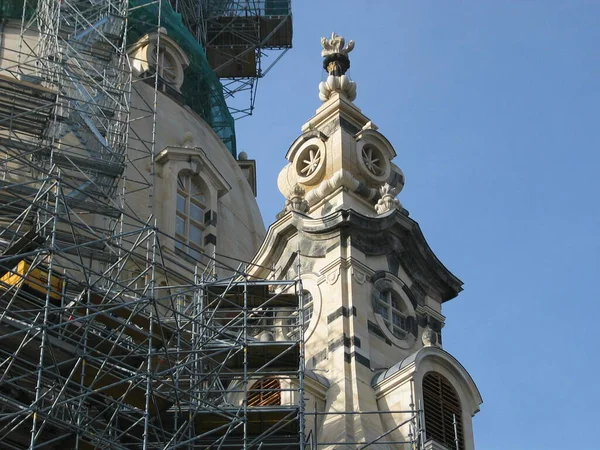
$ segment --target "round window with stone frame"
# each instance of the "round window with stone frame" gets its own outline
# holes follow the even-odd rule
[[[295,171],[299,182],[306,185],[316,184],[321,178],[325,168],[325,155],[326,155],[324,143],[317,139],[311,139],[302,145],[296,155],[294,162]]]
[[[389,159],[379,147],[370,142],[359,141],[357,148],[357,156],[361,172],[365,175],[372,181],[377,182],[382,182],[387,181],[391,173],[391,167]]]
[[[180,49],[175,47],[171,40],[164,36],[162,36],[161,46],[157,46],[155,41],[146,46],[145,55],[148,70],[152,73],[158,72],[158,75],[163,87],[167,86],[172,89],[179,92],[184,80],[184,70],[188,63],[187,57]]]
[[[397,346],[403,348],[409,348],[413,346],[416,341],[416,326],[415,311],[410,302],[402,292],[402,285],[400,281],[392,279],[392,276],[388,274],[385,278],[381,278],[374,283],[373,296],[373,310],[377,324],[381,329],[389,340]]]

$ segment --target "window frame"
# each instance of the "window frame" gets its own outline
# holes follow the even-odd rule
[[[159,78],[166,84],[175,89],[178,89],[180,85],[181,74],[182,70],[180,66],[180,63],[173,53],[166,48],[159,48],[155,45],[152,45],[150,52],[150,66],[154,68],[158,73]],[[166,77],[165,74],[169,74]]]
[[[315,301],[314,297],[310,291],[306,289],[303,289],[304,315],[304,333],[305,337],[315,310],[314,305]],[[286,321],[287,331],[286,335],[289,340],[295,340],[299,339],[299,335],[300,329],[299,325],[300,320],[299,311],[297,310],[291,313],[289,318]]]
[[[372,282],[371,297],[371,303],[373,315],[375,322],[384,335],[384,338],[395,346],[404,349],[410,349],[417,343],[418,327],[416,321],[416,312],[414,306],[405,291],[406,284],[399,278],[391,272],[379,271],[374,277]],[[386,299],[387,294],[381,295],[389,290],[392,297],[388,305],[389,295]],[[396,324],[394,329],[394,320],[396,320]],[[404,334],[399,332],[404,330]],[[395,333],[392,331],[396,329]],[[402,337],[397,336],[401,334]]]
[[[400,302],[398,301],[397,296],[393,289],[389,288],[379,292],[375,302],[375,313],[381,316],[385,324],[392,333],[395,336],[399,339],[405,339],[409,333],[406,321],[409,316],[398,307]],[[397,316],[399,319],[398,323],[394,320]]]
[[[176,239],[174,245],[175,251],[180,251],[198,260],[202,259],[205,249],[203,243],[204,234],[206,230],[206,226],[204,222],[204,215],[207,209],[208,202],[204,193],[206,191],[201,184],[194,180],[195,176],[182,170],[177,176],[177,183],[175,207],[175,230],[174,235]],[[197,229],[200,234],[200,243],[194,242],[191,237],[191,228]],[[197,207],[200,211],[200,218],[195,218],[191,212],[191,206]],[[179,220],[183,221],[183,235],[180,231]],[[183,209],[180,208],[180,197],[183,202]]]

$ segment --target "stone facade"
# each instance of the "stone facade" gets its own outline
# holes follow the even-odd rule
[[[344,71],[336,73],[331,63],[327,88],[320,86],[320,98],[325,102],[302,128],[302,133],[292,144],[286,155],[288,162],[279,175],[278,187],[287,200],[285,209],[271,227],[254,261],[259,266],[275,266],[275,277],[281,279],[301,277],[313,298],[311,317],[305,334],[307,367],[328,379],[324,405],[311,405],[325,412],[314,431],[318,442],[337,443],[333,448],[354,448],[350,443],[372,442],[372,448],[410,448],[397,443],[414,439],[410,426],[401,426],[423,402],[422,382],[424,374],[434,372],[443,375],[457,391],[462,409],[460,416],[461,449],[474,449],[471,418],[478,410],[482,400],[473,381],[464,369],[441,345],[441,332],[445,319],[441,311],[442,303],[455,297],[461,290],[462,282],[443,266],[429,247],[418,225],[394,196],[404,187],[404,174],[392,161],[396,154],[390,142],[353,102],[356,88],[349,92],[342,88]],[[430,448],[446,448],[448,441],[440,442],[428,435]],[[257,269],[255,276],[269,276],[266,272]],[[340,56],[343,65],[349,49]],[[347,414],[359,412],[379,412],[375,414]]]

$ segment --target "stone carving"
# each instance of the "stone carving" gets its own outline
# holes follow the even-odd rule
[[[422,344],[423,342],[424,347],[438,347],[438,337],[435,331],[434,331],[428,326],[423,330],[422,339]]]
[[[397,195],[396,189],[386,182],[384,185],[379,188],[379,190],[381,197],[375,206],[375,209],[378,214],[382,214],[389,211],[393,209],[400,209],[401,205],[399,200],[394,197]]]
[[[275,339],[274,335],[271,331],[265,330],[261,332],[261,333],[259,336],[259,340],[262,342],[270,342],[275,341]]]
[[[345,38],[332,33],[331,39],[321,38],[321,44],[323,49],[321,55],[324,57],[323,66],[329,75],[326,81],[319,83],[319,98],[323,101],[327,101],[333,93],[337,93],[342,94],[352,101],[356,98],[356,83],[350,80],[345,74],[350,66],[350,61],[347,54],[354,48],[354,41],[350,41],[345,47]]]
[[[330,75],[327,80],[319,84],[319,98],[324,102],[330,98],[332,94],[336,92],[345,95],[350,101],[354,101],[357,95],[356,92],[357,90],[356,83],[352,81],[345,75],[338,76]]]
[[[304,199],[305,192],[304,188],[297,184],[293,188],[292,192],[286,201],[285,208],[286,212],[290,211],[294,211],[304,213],[308,211],[309,207],[308,202]]]
[[[339,277],[340,273],[340,269],[341,268],[337,267],[326,275],[326,280],[329,285],[333,285],[337,280]]]
[[[382,175],[384,171],[384,164],[385,162],[381,153],[381,152],[372,147],[363,147],[362,152],[362,158],[364,163],[367,168],[373,175],[378,176]]]
[[[194,138],[193,133],[190,131],[186,131],[183,135],[180,142],[181,147],[189,148],[193,148],[194,146],[194,142],[193,144]]]
[[[353,50],[355,44],[353,40],[350,40],[347,46],[345,48],[345,39],[341,36],[336,35],[334,31],[330,39],[323,37],[321,39],[321,44],[323,49],[321,54],[324,57],[335,54],[342,54],[346,55]]]
[[[302,166],[299,170],[301,176],[307,177],[316,171],[321,161],[321,152],[319,148],[309,148],[302,156]]]
[[[367,278],[365,273],[357,271],[356,269],[353,269],[352,274],[357,283],[362,285],[363,284],[366,282],[366,278]]]

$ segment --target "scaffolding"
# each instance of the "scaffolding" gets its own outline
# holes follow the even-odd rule
[[[254,280],[243,265],[233,267],[207,255],[190,263],[166,251],[174,240],[155,225],[156,195],[156,120],[161,81],[158,70],[133,78],[127,47],[143,34],[154,33],[159,42],[163,28],[173,36],[180,32],[170,3],[146,0],[0,0],[2,19],[11,18],[19,42],[1,47],[0,79],[0,448],[23,449],[278,449],[331,448],[339,444],[322,441],[306,423],[325,415],[363,414],[358,412],[306,413],[304,345],[305,315],[302,281]],[[370,442],[343,443],[350,448],[422,447],[422,421],[417,410],[407,412],[398,427],[409,427],[408,439],[392,441],[387,433]],[[197,108],[215,125],[224,114],[217,93],[209,101],[198,99]],[[265,10],[262,17],[283,17],[260,42],[269,42],[289,21],[289,10]],[[225,17],[236,2],[211,2],[214,17]],[[212,29],[203,21],[202,36]],[[228,275],[215,279],[215,269]]]
[[[207,59],[218,77],[222,80],[225,98],[229,100],[229,108],[234,118],[241,118],[252,114],[255,104],[258,80],[266,75],[271,69],[292,46],[292,21],[291,0],[170,0],[176,11],[180,13],[185,24],[205,49]]]
[[[154,32],[160,40],[164,7],[161,1],[93,0],[25,0],[0,3],[2,19],[11,18],[19,42],[3,47],[0,77],[0,447],[22,449],[101,449],[304,448],[303,380],[304,374],[302,292],[297,281],[250,281],[241,267],[229,267],[207,256],[201,261],[181,261],[163,250],[173,238],[162,234],[154,222],[156,111],[160,82],[158,70],[133,81],[127,50],[129,34]],[[275,327],[273,316],[288,317],[285,327],[295,329],[287,339],[273,340],[262,337]],[[275,394],[288,400],[278,405],[251,403],[247,399]],[[132,106],[131,97],[151,86],[151,99]],[[216,281],[212,275],[216,265],[231,274]],[[256,384],[261,379],[283,380],[278,384]],[[139,198],[147,198],[147,208],[140,207]],[[150,167],[148,173],[138,169],[142,165]],[[151,129],[150,136],[138,130]]]

